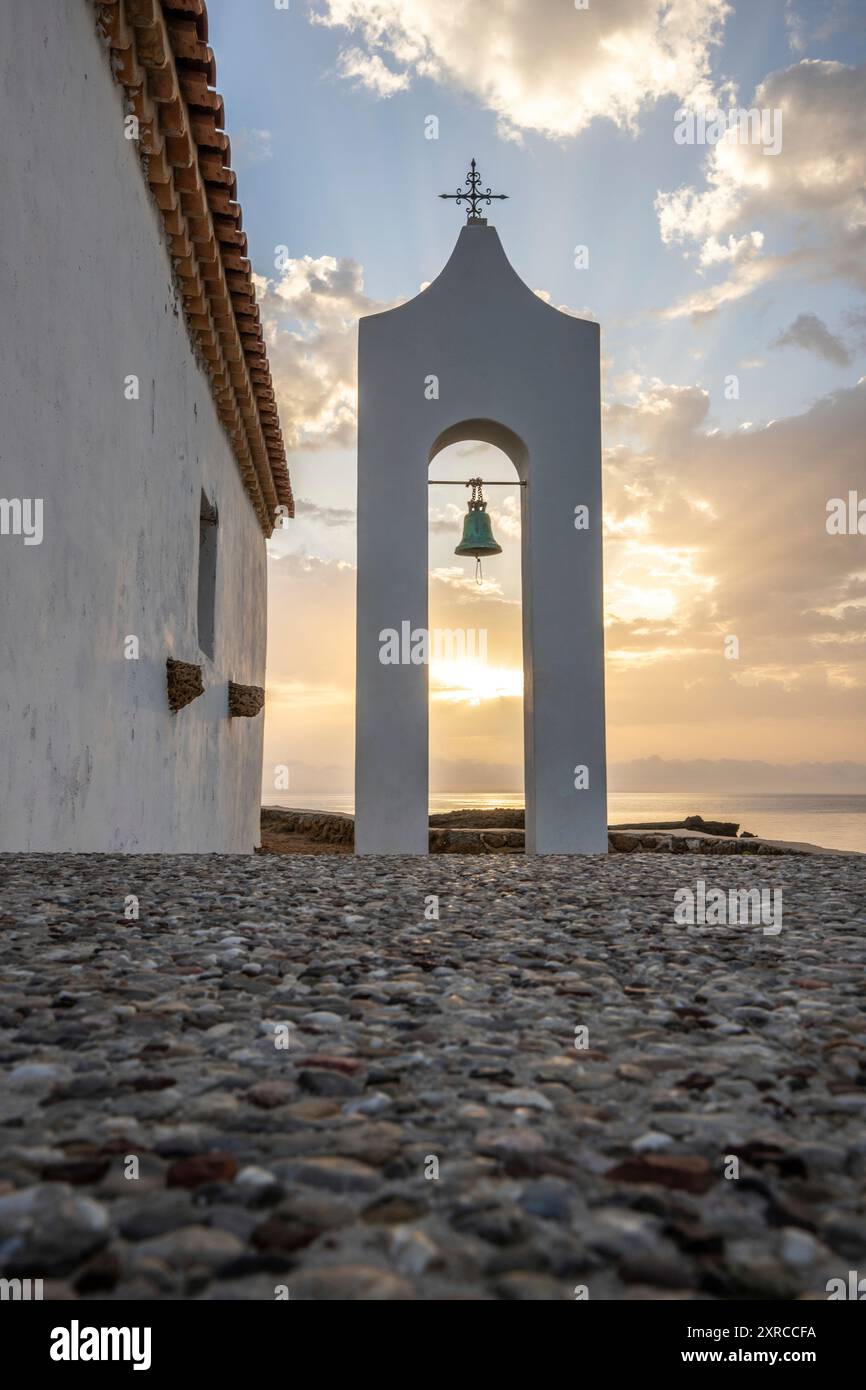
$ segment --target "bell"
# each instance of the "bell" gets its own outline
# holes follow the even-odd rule
[[[482,479],[471,479],[467,485],[472,487],[472,494],[467,513],[464,519],[463,536],[454,553],[460,556],[470,556],[477,559],[476,575],[477,582],[481,583],[481,557],[502,553],[502,548],[496,541],[492,531],[491,520],[486,510],[486,503],[482,496]]]

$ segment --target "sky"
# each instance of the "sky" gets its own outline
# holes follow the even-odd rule
[[[357,319],[414,297],[445,265],[465,215],[436,196],[461,185],[474,155],[485,184],[510,196],[488,212],[518,275],[554,306],[601,323],[608,756],[625,790],[630,768],[706,759],[769,764],[834,764],[810,774],[809,789],[866,789],[866,774],[835,766],[866,761],[866,533],[828,534],[828,502],[866,495],[866,0],[448,0],[238,0],[209,0],[210,32],[296,497],[298,515],[269,542],[270,598],[264,793],[287,766],[292,787],[306,792],[351,790],[354,730],[355,446]],[[430,627],[485,629],[487,662],[431,666],[431,789],[517,791],[523,783],[518,489],[498,488],[488,507],[504,554],[486,565],[483,585],[453,552],[460,535],[464,488],[431,488]],[[464,443],[438,456],[430,477],[515,478],[510,462],[490,447]],[[688,142],[686,118],[733,109],[764,112],[764,133],[754,140],[717,127],[712,140]]]

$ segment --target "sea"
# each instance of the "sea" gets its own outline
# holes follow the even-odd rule
[[[826,848],[866,853],[866,795],[797,793],[735,794],[690,791],[686,792],[616,792],[608,796],[608,823],[614,825],[629,822],[680,820],[699,813],[706,820],[732,821],[756,835],[771,839],[806,842]],[[523,793],[469,792],[438,792],[430,795],[430,812],[469,808],[521,807],[524,803]],[[354,813],[354,796],[350,793],[287,792],[266,794],[264,802],[295,808]]]

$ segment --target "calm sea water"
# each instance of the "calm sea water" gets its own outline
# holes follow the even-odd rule
[[[866,852],[866,795],[767,794],[721,795],[712,792],[644,793],[612,793],[608,798],[608,820],[610,824],[638,821],[678,820],[696,813],[707,819],[735,821],[744,829],[766,838],[807,842],[829,848]],[[458,792],[431,794],[430,810],[434,812],[473,807],[483,808],[523,806],[523,794]],[[294,792],[266,797],[268,804],[354,813],[354,798],[352,794]]]

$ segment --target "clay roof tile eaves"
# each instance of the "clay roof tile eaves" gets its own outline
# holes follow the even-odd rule
[[[165,0],[163,8],[167,13],[176,14],[178,18],[194,19],[198,34],[201,39],[206,42],[208,37],[208,16],[204,0]]]
[[[214,90],[216,71],[213,53],[207,46],[208,26],[205,0],[95,0],[99,27],[109,49],[114,79],[125,88],[129,107],[139,118],[141,152],[147,158],[146,175],[161,214],[180,283],[187,325],[209,368],[217,410],[231,441],[244,484],[266,534],[273,530],[275,504],[283,505],[293,515],[293,498],[257,304],[230,151],[221,96]]]

